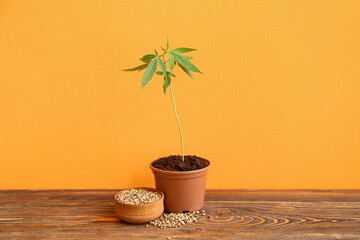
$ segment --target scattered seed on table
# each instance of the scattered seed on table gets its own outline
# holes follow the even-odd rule
[[[149,227],[149,225],[145,225],[145,227]]]
[[[208,218],[211,218],[213,216],[209,215],[208,214]]]
[[[153,225],[163,229],[164,228],[176,228],[189,223],[196,222],[197,222],[196,216],[194,212],[190,212],[186,213],[163,213],[163,215],[156,219],[150,222],[150,224],[154,224]]]
[[[203,213],[200,215],[204,216],[207,214]]]

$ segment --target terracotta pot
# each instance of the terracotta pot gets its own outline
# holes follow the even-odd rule
[[[122,203],[117,200],[117,195],[123,191],[128,190],[126,189],[121,191],[115,195],[115,212],[119,218],[123,221],[131,223],[135,223],[137,224],[149,222],[161,216],[164,210],[164,194],[160,191],[156,189],[150,188],[140,188],[145,189],[153,192],[157,192],[161,194],[161,198],[155,202],[144,204],[135,205]],[[135,189],[140,189],[139,187]]]
[[[188,171],[171,171],[161,170],[153,167],[152,164],[154,161],[150,163],[150,167],[154,175],[155,179],[156,188],[163,192],[165,195],[165,211],[170,212],[175,212],[179,213],[188,211],[190,212],[199,210],[203,208],[205,196],[206,179],[206,175],[210,167],[210,163],[207,159],[208,166],[204,168],[198,170]]]

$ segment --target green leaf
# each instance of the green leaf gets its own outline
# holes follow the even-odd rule
[[[154,58],[149,64],[143,76],[142,85],[141,89],[147,84],[149,83],[153,76],[156,71],[157,67],[157,59],[159,58]]]
[[[166,72],[169,73],[167,74],[173,77],[177,77],[172,73],[170,72]]]
[[[161,48],[164,52],[165,54],[166,51],[162,46]]]
[[[166,50],[170,49],[169,48],[169,44],[168,35],[167,38],[167,46]]]
[[[136,70],[140,71],[144,69],[148,66],[148,64],[144,64],[139,66],[138,66],[134,68],[122,70],[123,71],[138,71]]]
[[[165,63],[159,58],[159,64],[162,71],[164,75],[164,77],[166,77],[167,79],[168,76]]]
[[[197,50],[198,49],[184,48],[177,48],[173,50],[173,53],[179,54],[193,51]]]
[[[181,65],[189,70],[194,71],[192,72],[197,72],[202,73],[199,69],[195,68],[197,67],[191,63],[188,58],[185,57],[177,54],[175,53],[173,53],[174,56],[176,61]]]
[[[155,52],[158,57],[158,53],[156,49],[154,49]]]
[[[170,52],[169,57],[169,64],[170,72],[172,73],[174,67],[175,59],[174,61],[174,57]]]
[[[164,79],[163,88],[164,94],[166,94],[166,91],[169,86],[170,86],[171,82],[171,79],[168,75],[167,79],[164,75]]]
[[[163,75],[163,72],[161,71],[157,71],[156,74],[161,75]]]
[[[184,67],[180,64],[179,63],[180,68],[194,81],[193,76],[191,72],[191,71]]]
[[[156,55],[152,54],[148,54],[146,55],[145,55],[141,58],[139,59],[145,63],[149,63],[152,59],[156,57]]]

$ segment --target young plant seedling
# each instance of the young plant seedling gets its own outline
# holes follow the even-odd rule
[[[183,143],[182,132],[179,118],[177,114],[175,101],[173,95],[172,87],[171,83],[172,79],[176,77],[173,73],[173,68],[177,65],[194,81],[193,77],[192,72],[202,73],[197,67],[190,62],[191,57],[182,54],[197,50],[190,48],[172,48],[169,52],[169,42],[167,38],[167,43],[166,48],[161,47],[163,53],[159,55],[156,49],[154,50],[155,54],[145,54],[140,60],[144,63],[134,68],[123,70],[124,71],[141,71],[146,69],[143,76],[142,82],[141,89],[148,84],[155,74],[162,76],[164,80],[163,87],[164,94],[166,94],[166,90],[170,87],[170,92],[173,104],[175,114],[177,121],[180,134],[180,138],[182,151],[182,161],[184,161],[184,148]],[[161,71],[157,71],[159,65]]]

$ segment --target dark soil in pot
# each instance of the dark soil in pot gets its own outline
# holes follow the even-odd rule
[[[160,158],[154,161],[151,165],[155,168],[162,170],[173,171],[189,171],[201,169],[206,167],[209,165],[209,161],[200,157],[193,155],[188,155],[184,156],[185,161],[183,163],[181,155],[171,155],[171,156]]]

